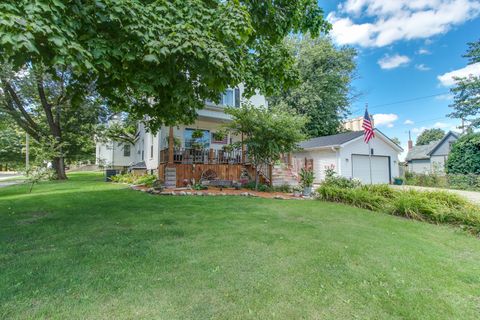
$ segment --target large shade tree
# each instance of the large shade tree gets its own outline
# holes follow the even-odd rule
[[[311,137],[335,134],[341,129],[341,122],[349,113],[349,106],[351,102],[357,95],[351,84],[356,75],[356,64],[355,59],[357,52],[351,47],[336,47],[329,38],[325,37],[312,38],[308,36],[304,37],[292,36],[287,39],[286,43],[295,58],[295,65],[300,75],[300,85],[284,90],[279,94],[271,97],[270,102],[274,104],[285,104],[300,113],[310,117],[304,130]]]
[[[330,27],[325,20],[316,0],[268,0],[264,1],[242,0],[172,0],[142,1],[138,0],[122,1],[111,0],[81,1],[39,0],[34,3],[26,0],[4,2],[0,4],[0,54],[18,67],[40,63],[47,67],[45,72],[53,72],[52,66],[68,66],[79,79],[95,79],[100,93],[121,110],[139,116],[149,116],[151,129],[156,129],[162,124],[173,124],[192,121],[196,116],[196,109],[201,108],[205,99],[216,100],[222,91],[241,82],[245,83],[248,94],[259,88],[265,95],[291,85],[297,80],[293,59],[283,43],[283,38],[293,32],[309,32],[316,36]]]
[[[34,2],[26,0],[12,0],[0,2],[0,57],[17,72],[27,67],[36,71],[39,98],[52,136],[60,145],[63,128],[56,118],[53,103],[43,98],[44,79],[57,79],[59,70],[68,70],[73,85],[68,92],[72,96],[85,97],[84,87],[94,82],[99,94],[119,111],[127,112],[136,118],[149,117],[149,128],[155,131],[163,124],[171,125],[192,122],[196,116],[196,110],[203,107],[205,99],[217,100],[220,94],[229,86],[245,83],[247,96],[258,89],[267,95],[297,83],[297,74],[292,57],[282,41],[287,34],[309,32],[315,36],[330,29],[316,0],[223,0],[153,0],[149,1],[131,0],[127,1],[109,0],[84,1],[38,0]],[[16,120],[27,132],[35,124],[18,108]],[[56,167],[63,167],[63,159],[56,159]],[[58,178],[65,178],[60,168]]]

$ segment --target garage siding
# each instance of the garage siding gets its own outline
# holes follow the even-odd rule
[[[363,137],[349,142],[344,145],[340,152],[340,157],[339,161],[341,164],[341,175],[348,178],[353,178],[352,171],[352,154],[364,155],[368,155],[368,145],[363,141]],[[396,150],[389,144],[377,135],[378,136],[370,141],[370,145],[374,152],[374,155],[386,156],[390,156],[391,177],[392,179],[399,176],[399,171],[398,154]]]
[[[333,166],[336,171],[337,169],[337,159],[336,152],[331,151],[327,150],[317,150],[315,151],[309,151],[299,152],[294,154],[293,158],[299,161],[304,161],[305,157],[308,159],[313,159],[314,167],[315,179],[314,183],[319,183],[324,180],[325,176],[325,169],[329,167]]]

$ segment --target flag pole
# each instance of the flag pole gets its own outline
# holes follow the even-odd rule
[[[372,172],[371,152],[370,141],[371,139],[369,139],[367,144],[368,148],[369,164],[370,183],[370,185],[373,185]],[[366,103],[366,111],[368,114],[368,103]],[[371,120],[369,113],[368,116],[370,120],[371,123]],[[372,125],[372,131],[373,129],[373,123]]]

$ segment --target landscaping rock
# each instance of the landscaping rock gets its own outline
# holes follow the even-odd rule
[[[277,195],[278,196],[274,196],[274,199],[282,200],[286,200],[287,199],[281,196]]]
[[[198,196],[202,196],[205,194],[202,192],[196,192],[196,195]]]
[[[160,195],[171,195],[169,196],[174,195],[176,194],[173,192],[160,192]]]
[[[181,196],[185,196],[188,194],[184,191],[180,191],[182,192],[178,192],[177,195]]]

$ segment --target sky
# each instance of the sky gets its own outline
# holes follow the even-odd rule
[[[403,148],[407,150],[408,132],[410,131],[414,141],[420,132],[427,128],[441,128],[445,130],[459,130],[460,120],[448,118],[447,114],[451,112],[452,95],[448,92],[453,83],[452,76],[480,75],[480,64],[468,65],[466,59],[462,57],[467,48],[467,43],[480,40],[480,0],[320,0],[319,3],[333,27],[330,34],[336,44],[354,46],[358,51],[358,77],[352,84],[361,95],[351,106],[352,117],[363,115],[366,102],[369,106],[369,111],[374,117],[376,127],[390,137],[396,137],[400,139]]]

